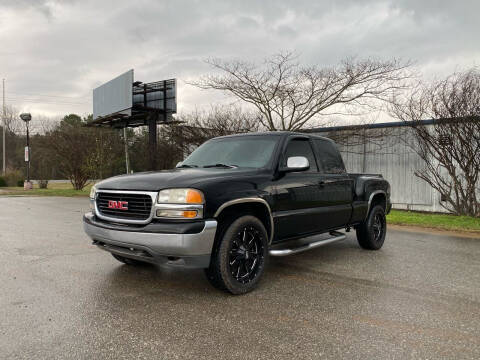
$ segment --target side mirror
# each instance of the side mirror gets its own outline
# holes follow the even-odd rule
[[[290,172],[303,171],[308,170],[310,166],[307,158],[302,156],[295,156],[293,157],[289,157],[287,160],[287,166],[282,168],[281,171],[286,172]]]

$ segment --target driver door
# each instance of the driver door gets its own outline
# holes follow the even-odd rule
[[[307,137],[291,137],[286,145],[283,156],[283,164],[280,165],[285,167],[288,157],[299,156],[307,158],[310,166],[308,170],[295,172],[288,172],[280,175],[279,179],[275,180],[274,201],[274,218],[276,238],[278,240],[315,233],[320,228],[318,223],[320,215],[322,203],[319,183],[321,179],[310,139]]]

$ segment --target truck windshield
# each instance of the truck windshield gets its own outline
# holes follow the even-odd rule
[[[275,136],[260,136],[244,136],[223,138],[210,140],[199,147],[189,156],[182,162],[181,167],[240,167],[261,168],[266,166],[272,157],[276,145],[278,141],[279,137]]]

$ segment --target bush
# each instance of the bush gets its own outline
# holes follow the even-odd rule
[[[48,180],[38,180],[38,185],[40,189],[47,189],[48,185]]]
[[[7,186],[7,182],[6,181],[3,177],[0,177],[0,187],[5,187]]]
[[[7,184],[7,186],[18,186],[23,187],[24,178],[23,177],[23,173],[19,170],[8,170],[4,178]]]

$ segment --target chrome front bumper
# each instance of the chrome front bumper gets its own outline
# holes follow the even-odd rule
[[[130,258],[152,263],[193,268],[204,268],[208,267],[215,237],[217,222],[214,220],[205,221],[204,229],[198,233],[188,234],[155,233],[139,231],[130,231],[131,229],[123,231],[100,226],[95,222],[95,218],[92,213],[86,213],[83,220],[84,229],[87,234],[99,248],[115,254]]]

